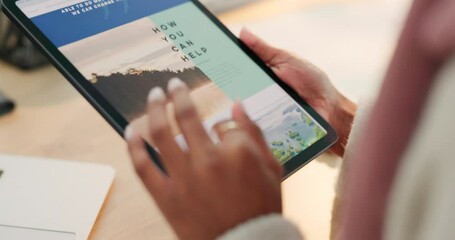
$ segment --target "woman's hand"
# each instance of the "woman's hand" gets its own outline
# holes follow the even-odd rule
[[[149,96],[148,113],[150,117],[149,128],[149,134],[161,154],[163,163],[169,175],[163,174],[151,161],[140,136],[134,129],[128,128],[125,133],[133,163],[138,174],[180,239],[195,239],[202,240],[214,239],[239,224],[255,217],[272,213],[281,213],[282,209],[280,184],[282,173],[281,165],[274,159],[259,129],[247,116],[240,105],[236,104],[233,109],[233,121],[221,123],[216,128],[221,143],[215,146],[204,129],[189,95],[189,90],[185,84],[179,80],[173,78],[168,85],[169,98],[167,99],[162,89],[158,88],[152,90]],[[188,150],[184,151],[178,146],[171,131],[166,112],[166,101],[173,102],[176,120],[188,146]]]
[[[341,156],[344,154],[344,146],[351,130],[351,126],[356,109],[356,105],[340,93],[333,85],[325,73],[311,63],[297,57],[286,51],[272,47],[256,36],[244,28],[240,35],[240,39],[270,67],[280,79],[292,88],[325,119],[337,130],[340,140],[332,149],[333,152]]]

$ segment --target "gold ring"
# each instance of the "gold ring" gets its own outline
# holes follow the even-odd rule
[[[223,121],[218,123],[214,125],[214,129],[220,138],[221,138],[228,132],[233,130],[237,130],[241,129],[241,128],[240,124],[235,121],[231,120],[226,120],[228,121]]]

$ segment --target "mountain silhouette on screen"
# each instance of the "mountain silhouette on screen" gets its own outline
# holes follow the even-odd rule
[[[147,95],[152,88],[159,87],[166,91],[168,81],[175,77],[179,78],[187,84],[190,89],[195,89],[211,82],[209,78],[197,67],[194,67],[176,71],[166,70],[142,70],[131,68],[124,73],[117,72],[109,75],[101,76],[93,73],[90,81],[95,87],[111,104],[115,108],[129,121],[141,116],[145,111]]]

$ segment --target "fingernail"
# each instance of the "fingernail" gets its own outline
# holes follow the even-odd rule
[[[241,33],[246,33],[251,34],[251,32],[248,28],[244,26],[243,28],[242,26]]]
[[[133,129],[130,125],[128,125],[125,130],[124,133],[124,138],[127,140],[131,140],[134,134]]]
[[[182,88],[184,88],[186,87],[185,83],[178,78],[172,78],[168,83],[168,92],[172,92]]]
[[[250,30],[245,27],[241,29],[240,37],[241,39],[244,43],[249,44],[253,42],[254,42],[255,36]]]
[[[162,88],[160,87],[155,87],[149,92],[148,99],[149,102],[162,101],[164,101],[166,98],[165,94]]]

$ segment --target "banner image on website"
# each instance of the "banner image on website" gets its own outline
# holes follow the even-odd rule
[[[147,93],[153,88],[158,86],[165,89],[170,78],[179,77],[190,87],[193,100],[207,129],[211,128],[217,121],[230,118],[230,110],[234,101],[241,100],[250,116],[261,128],[276,159],[283,163],[290,159],[326,135],[326,131],[316,122],[263,71],[190,1],[178,0],[133,1],[121,0],[90,0],[63,7],[51,12],[32,17],[32,19],[84,76],[135,128],[142,130],[144,138],[150,142],[146,134],[148,118],[145,114]],[[172,123],[176,139],[185,148],[185,143],[174,122]]]

